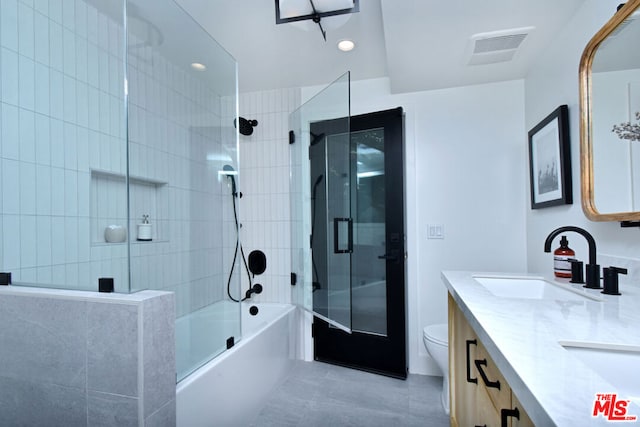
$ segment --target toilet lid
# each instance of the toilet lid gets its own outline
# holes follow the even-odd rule
[[[429,340],[446,346],[448,343],[448,325],[445,323],[439,324],[430,325],[424,328],[423,333],[424,337]]]

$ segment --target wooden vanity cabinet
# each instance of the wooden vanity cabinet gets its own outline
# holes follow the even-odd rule
[[[450,408],[451,426],[458,427],[480,426],[493,427],[503,427],[530,426],[534,425],[529,418],[490,356],[488,352],[471,327],[450,294],[449,296],[449,364],[450,386]]]

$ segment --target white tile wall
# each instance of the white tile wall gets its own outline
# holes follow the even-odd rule
[[[19,80],[19,61],[17,52],[3,46],[1,54],[1,68],[2,74],[1,78],[2,84],[2,100],[4,103],[17,106],[19,103],[19,85],[15,85]],[[0,40],[4,41],[6,39],[2,38]],[[4,10],[2,16],[4,18]]]
[[[17,0],[1,0],[0,5],[2,12],[0,16],[0,40],[2,40],[2,45],[14,51],[18,51],[18,5]]]
[[[243,226],[243,245],[247,255],[253,250],[261,250],[267,255],[267,270],[263,275],[255,277],[254,282],[263,284],[264,290],[262,294],[254,297],[256,301],[291,303],[290,267],[290,250],[289,162],[288,125],[289,114],[300,106],[300,89],[284,89],[242,94],[239,101],[240,115],[248,119],[258,120],[258,125],[251,136],[240,136],[240,157],[241,161],[240,176],[241,190],[244,195],[240,203],[240,213]],[[243,276],[243,289],[247,288],[247,279]]]

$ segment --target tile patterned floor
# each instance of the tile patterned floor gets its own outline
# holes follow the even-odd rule
[[[445,413],[440,402],[442,379],[438,377],[415,375],[411,375],[404,381],[355,370],[318,362],[305,362],[299,361],[288,378],[278,387],[252,423],[253,427],[340,427],[347,426],[362,427],[449,426],[449,418]]]

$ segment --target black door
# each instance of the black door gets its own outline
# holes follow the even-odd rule
[[[326,318],[343,320],[337,323],[350,325],[350,329],[337,327],[318,316],[314,317],[314,359],[406,379],[405,292],[405,256],[403,161],[403,108],[389,110],[350,117],[350,133],[344,133],[341,121],[336,130],[335,121],[311,123],[310,161],[312,206],[312,233],[311,237],[314,311],[322,313],[322,306],[332,311]]]

